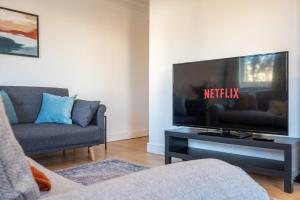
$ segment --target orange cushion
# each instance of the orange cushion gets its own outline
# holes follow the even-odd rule
[[[35,167],[31,165],[30,165],[33,176],[36,182],[39,187],[40,191],[47,191],[51,190],[51,182],[47,176],[42,172]]]

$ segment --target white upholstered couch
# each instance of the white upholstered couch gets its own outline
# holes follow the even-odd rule
[[[270,200],[266,191],[241,169],[219,160],[211,159],[198,160],[178,163],[146,170],[122,177],[113,179],[89,186],[84,186],[64,178],[46,169],[33,161],[34,165],[36,166],[49,176],[53,184],[53,188],[50,192],[41,194],[41,199],[50,200],[58,199],[73,200],[132,200],[223,200]]]

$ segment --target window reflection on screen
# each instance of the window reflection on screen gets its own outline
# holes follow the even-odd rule
[[[251,56],[240,58],[239,62],[240,78],[239,76],[240,82],[240,87],[271,87],[271,85],[273,78],[273,74],[275,59],[275,55],[273,54],[269,54],[267,55],[255,56]]]

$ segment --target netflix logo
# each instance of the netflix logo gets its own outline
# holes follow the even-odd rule
[[[212,88],[208,89],[204,89],[204,99],[214,99],[218,98],[223,99],[239,99],[239,88]]]

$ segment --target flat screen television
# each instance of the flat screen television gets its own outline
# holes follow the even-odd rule
[[[196,62],[182,63],[173,65],[173,125],[177,126],[181,126],[240,131],[284,135],[288,135],[288,52],[273,53],[209,60]]]

